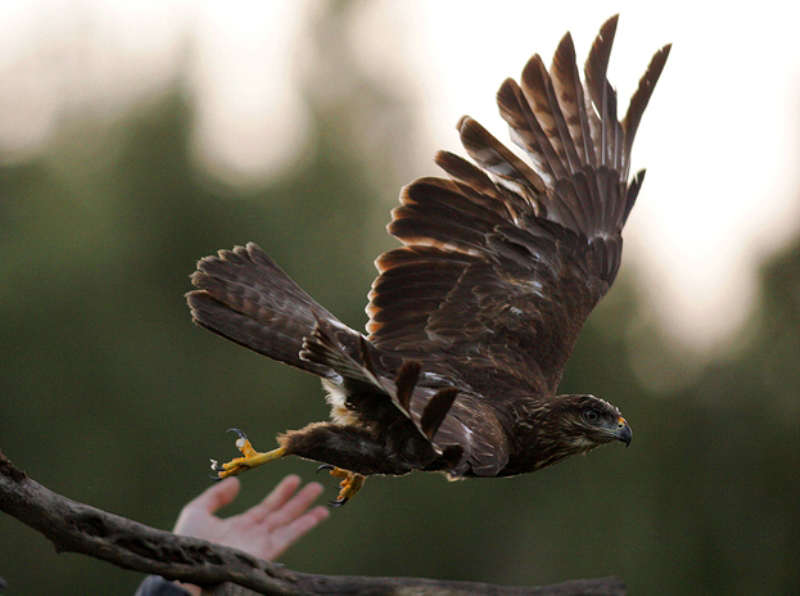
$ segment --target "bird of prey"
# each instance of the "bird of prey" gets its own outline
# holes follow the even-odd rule
[[[581,78],[570,33],[560,41],[549,72],[538,53],[526,63],[519,82],[507,78],[497,93],[498,106],[514,141],[528,157],[528,163],[511,151],[474,120],[464,116],[456,126],[470,161],[449,152],[439,151],[434,160],[448,176],[419,178],[403,188],[387,231],[403,244],[379,256],[367,310],[370,318],[365,335],[345,325],[301,289],[253,242],[200,260],[191,280],[197,289],[186,295],[195,323],[255,351],[321,377],[332,409],[332,421],[315,423],[279,436],[277,449],[258,453],[240,430],[236,445],[243,455],[221,465],[211,461],[216,477],[223,478],[290,454],[313,460],[342,480],[336,504],[343,504],[360,488],[368,475],[403,475],[414,470],[442,471],[451,478],[508,476],[531,472],[612,441],[631,442],[631,428],[615,406],[590,394],[558,395],[556,389],[583,322],[612,285],[620,265],[623,229],[643,181],[644,171],[629,176],[632,143],[643,113],[671,49],[665,45],[653,57],[621,121],[617,117],[617,96],[606,75],[617,22],[616,16],[605,22],[592,46]]]

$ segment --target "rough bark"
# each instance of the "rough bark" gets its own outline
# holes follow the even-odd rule
[[[627,593],[623,582],[616,578],[581,580],[548,586],[530,588],[504,587],[487,584],[432,580],[428,579],[317,575],[294,572],[280,565],[263,561],[238,550],[152,528],[136,522],[66,498],[33,481],[0,453],[0,509],[41,533],[53,543],[57,551],[81,553],[112,563],[123,568],[208,587],[205,592],[214,596],[285,595],[341,595],[362,594],[380,596],[417,594],[443,596],[451,595],[566,596],[623,596]]]

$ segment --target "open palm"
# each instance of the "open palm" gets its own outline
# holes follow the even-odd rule
[[[174,533],[203,539],[225,546],[233,547],[265,560],[272,560],[278,557],[291,545],[329,515],[328,511],[323,505],[308,509],[321,493],[323,489],[319,483],[309,483],[297,492],[302,480],[294,474],[283,479],[260,503],[240,514],[223,519],[214,515],[217,510],[233,501],[239,492],[240,482],[235,478],[229,478],[214,485],[184,506],[175,525]]]

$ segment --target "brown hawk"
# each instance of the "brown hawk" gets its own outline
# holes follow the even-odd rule
[[[616,407],[592,395],[555,394],[569,355],[587,316],[613,283],[620,265],[623,228],[642,184],[644,170],[629,179],[631,147],[644,110],[669,55],[669,44],[654,55],[621,122],[617,116],[617,97],[605,75],[617,24],[616,15],[604,24],[591,49],[581,81],[569,32],[559,43],[549,73],[538,53],[525,65],[519,84],[509,77],[496,94],[500,112],[509,125],[512,139],[529,156],[530,166],[468,116],[458,123],[461,141],[475,164],[449,152],[439,152],[434,160],[450,177],[417,179],[404,188],[387,230],[404,244],[383,254],[375,261],[379,272],[369,295],[367,336],[349,328],[305,293],[254,243],[202,259],[191,279],[198,289],[187,294],[194,322],[252,350],[322,377],[332,409],[332,421],[312,424],[278,437],[279,447],[266,453],[256,452],[241,432],[237,445],[244,455],[215,468],[220,479],[289,454],[317,461],[343,479],[338,504],[346,502],[370,474],[401,475],[413,470],[444,471],[452,478],[507,476],[530,472],[615,440],[629,444],[632,431]]]

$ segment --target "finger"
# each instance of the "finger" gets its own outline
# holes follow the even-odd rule
[[[290,499],[285,502],[279,509],[275,509],[269,516],[268,521],[275,528],[286,525],[302,515],[320,495],[324,489],[322,485],[316,482],[311,482],[305,486]]]
[[[192,509],[199,509],[210,514],[212,514],[222,507],[232,502],[238,494],[240,487],[240,483],[238,479],[234,477],[230,477],[212,485],[185,506],[183,510]]]
[[[328,508],[321,506],[317,506],[291,522],[272,533],[272,547],[274,551],[271,555],[271,560],[277,557],[281,554],[289,547],[330,515]]]
[[[301,483],[301,479],[297,475],[291,474],[284,478],[261,502],[244,513],[243,516],[247,517],[251,522],[257,523],[261,522],[265,517],[275,510],[280,508],[290,499]]]

